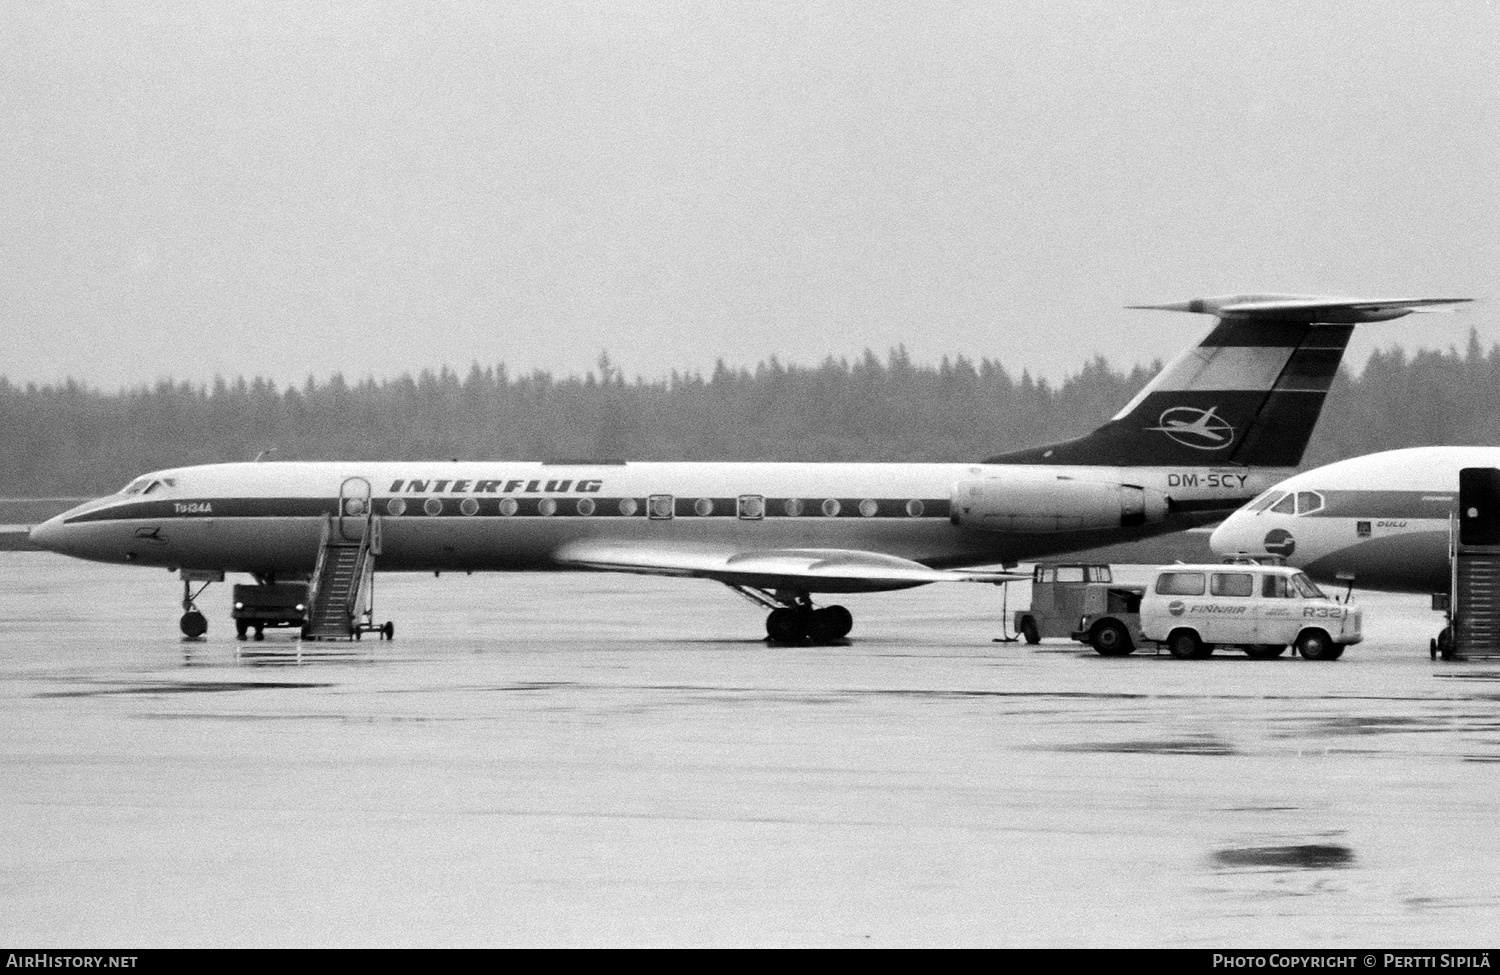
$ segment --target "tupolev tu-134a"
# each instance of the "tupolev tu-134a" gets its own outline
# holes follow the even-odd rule
[[[1213,315],[1217,319],[1200,341],[1183,351],[1113,418],[1086,436],[967,463],[460,462],[247,462],[183,467],[145,474],[115,494],[86,503],[35,527],[30,540],[41,548],[97,561],[181,569],[185,581],[248,572],[261,586],[312,578],[315,601],[329,543],[364,544],[382,571],[614,571],[707,579],[723,583],[770,610],[766,629],[773,640],[827,642],[846,636],[854,620],[842,606],[813,607],[813,595],[897,590],[942,581],[1000,582],[1014,573],[977,569],[1166,533],[1216,520],[1290,475],[1300,461],[1355,323],[1383,321],[1465,299],[1362,300],[1274,295],[1239,295],[1139,307]],[[185,591],[183,632],[198,636],[206,625]]]

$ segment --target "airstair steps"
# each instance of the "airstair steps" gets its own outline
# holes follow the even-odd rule
[[[348,640],[353,638],[357,621],[360,590],[367,573],[362,561],[371,557],[362,543],[325,542],[321,573],[315,583],[306,637],[317,640]]]
[[[1500,655],[1500,546],[1461,546],[1457,552],[1456,567],[1455,617],[1456,621],[1454,650],[1460,657],[1491,656]]]

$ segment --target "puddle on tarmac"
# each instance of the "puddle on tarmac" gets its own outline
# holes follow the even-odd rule
[[[1074,752],[1184,755],[1202,755],[1225,756],[1238,754],[1228,742],[1210,736],[1188,738],[1087,743],[1062,746],[1057,751]]]
[[[146,695],[196,693],[212,693],[264,689],[307,689],[335,686],[325,683],[277,682],[162,682],[118,687],[108,687],[38,693],[36,698],[74,698],[115,695]]]
[[[1355,857],[1352,848],[1337,844],[1298,844],[1294,845],[1228,848],[1214,852],[1212,859],[1217,867],[1253,867],[1310,870],[1347,868],[1354,864]]]

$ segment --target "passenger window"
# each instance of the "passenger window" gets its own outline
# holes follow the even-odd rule
[[[1302,515],[1317,511],[1323,508],[1324,504],[1323,498],[1318,492],[1298,492],[1296,498],[1297,514]]]
[[[1215,596],[1234,597],[1247,597],[1253,595],[1253,575],[1248,573],[1216,573],[1212,575],[1211,594]]]
[[[1276,598],[1280,599],[1291,598],[1286,577],[1281,575],[1265,575],[1263,579],[1262,595],[1266,598]]]
[[[1267,492],[1258,499],[1248,506],[1247,511],[1254,513],[1259,513],[1278,501],[1283,497],[1282,492],[1273,490]]]
[[[1155,589],[1157,594],[1168,595],[1187,595],[1192,596],[1203,595],[1205,588],[1205,578],[1203,572],[1167,572],[1161,574],[1158,578]]]
[[[1284,498],[1270,509],[1273,513],[1290,515],[1295,514],[1295,494],[1287,494]]]

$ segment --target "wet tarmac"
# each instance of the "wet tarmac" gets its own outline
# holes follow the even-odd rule
[[[0,556],[0,941],[30,946],[363,945],[689,945],[1490,946],[1500,915],[1500,662],[1432,663],[1425,648],[1439,621],[1424,598],[1358,594],[1370,638],[1333,664],[1223,654],[1202,662],[1143,654],[1108,660],[1070,643],[1000,644],[1000,590],[960,585],[844,599],[857,620],[849,643],[831,648],[767,647],[758,610],[714,583],[609,575],[380,577],[377,618],[397,621],[397,640],[302,649],[286,632],[238,644],[228,620],[228,586],[208,590],[209,638],[184,644],[175,631],[181,587],[166,572],[91,565],[37,552]],[[1009,594],[1011,610],[1026,604],[1024,584]]]

